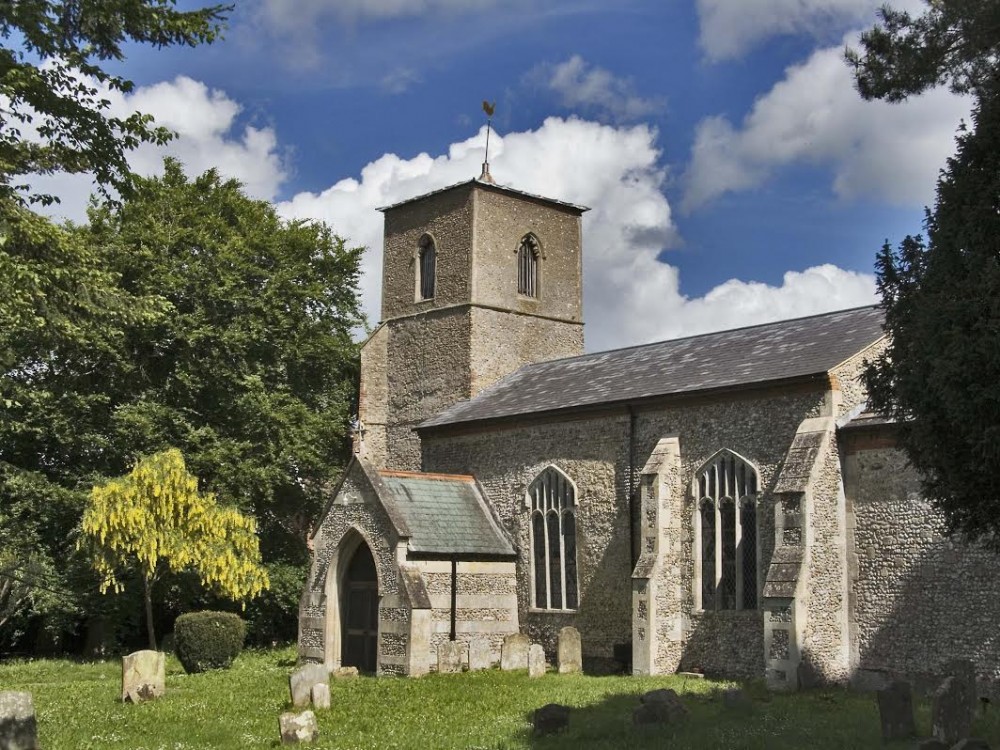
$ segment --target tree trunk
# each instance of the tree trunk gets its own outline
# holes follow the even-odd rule
[[[149,649],[156,650],[156,644],[153,620],[152,601],[151,596],[152,582],[149,577],[144,577],[144,591],[145,609],[148,639],[149,643]]]

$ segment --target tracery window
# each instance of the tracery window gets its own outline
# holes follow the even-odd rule
[[[517,258],[518,266],[518,293],[533,298],[538,297],[538,269],[539,247],[537,238],[531,234],[527,234],[522,239],[519,245]]]
[[[418,280],[419,298],[424,300],[433,298],[435,293],[436,249],[433,239],[425,233],[419,241],[418,274]]]
[[[570,479],[554,467],[547,467],[530,485],[527,493],[530,510],[532,577],[532,602],[534,607],[540,609],[569,610],[577,609],[579,603],[576,556],[576,509],[575,488]]]
[[[757,498],[758,478],[756,470],[750,463],[728,450],[722,450],[696,473],[695,484],[698,511],[696,515],[698,551],[697,558],[700,565],[699,597],[701,609],[755,609],[758,602]]]

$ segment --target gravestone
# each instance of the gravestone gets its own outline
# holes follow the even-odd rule
[[[0,691],[0,750],[40,750],[37,734],[37,725],[31,692]]]
[[[137,703],[157,698],[165,695],[165,653],[151,650],[141,650],[125,656],[122,660],[122,677],[121,700]]]
[[[747,711],[753,709],[753,702],[744,690],[737,688],[724,689],[721,695],[722,699],[722,704],[725,709],[732,711]]]
[[[639,725],[676,723],[687,718],[688,711],[681,701],[676,692],[671,689],[660,689],[644,693],[640,698],[641,704],[633,712],[633,724]]]
[[[972,723],[974,695],[970,695],[968,681],[959,676],[948,676],[933,694],[932,709],[932,735],[950,746],[969,736]]]
[[[989,743],[985,740],[980,738],[966,738],[955,744],[951,750],[991,750]]]
[[[321,683],[328,684],[329,672],[324,664],[317,663],[311,663],[303,666],[291,674],[289,678],[289,683],[292,705],[297,708],[307,707],[310,703],[312,695],[312,690],[315,685]]]
[[[968,703],[970,715],[970,721],[974,721],[976,713],[977,695],[977,689],[975,669],[973,662],[967,659],[956,659],[950,661],[945,665],[944,676],[952,676],[962,683],[963,689],[969,697]]]
[[[478,638],[471,641],[469,645],[469,650],[468,659],[470,671],[475,671],[488,669],[492,667],[492,654],[491,645],[489,641],[483,638]]]
[[[466,653],[466,643],[455,641],[447,641],[438,645],[437,651],[438,661],[438,674],[444,674],[461,673]]]
[[[571,673],[578,673],[582,671],[582,660],[581,639],[579,631],[575,627],[568,626],[563,628],[559,631],[558,642],[558,670],[560,674]]]
[[[569,727],[570,707],[558,704],[548,704],[534,711],[533,722],[534,735],[541,736],[551,734]]]
[[[528,669],[528,655],[530,643],[530,639],[525,635],[518,633],[506,636],[503,642],[501,652],[501,669],[506,671],[522,669]]]
[[[895,680],[886,687],[878,691],[876,695],[880,718],[881,729],[883,740],[887,742],[892,740],[909,738],[916,735],[911,686],[907,681]]]
[[[329,709],[331,706],[331,696],[329,684],[324,682],[314,684],[311,690],[311,697],[314,708],[319,709]]]
[[[317,721],[314,713],[310,709],[300,713],[288,712],[280,714],[279,721],[279,731],[282,744],[312,743],[318,739],[319,733]]]
[[[359,677],[358,667],[350,666],[348,667],[340,667],[334,670],[331,674],[332,677],[336,679],[347,679]]]
[[[543,647],[539,644],[531,644],[528,653],[528,669],[529,677],[534,678],[544,676],[546,669],[545,655]]]

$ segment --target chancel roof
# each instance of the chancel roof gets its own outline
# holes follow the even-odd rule
[[[388,471],[378,471],[382,486],[378,489],[383,502],[400,516],[409,537],[408,547],[411,552],[444,557],[506,557],[515,555],[513,547],[504,535],[489,511],[476,481],[472,476]]]
[[[466,402],[460,402],[421,424],[420,429],[609,404],[637,401],[648,398],[745,386],[826,373],[883,337],[883,313],[876,305],[801,318],[526,365]]]

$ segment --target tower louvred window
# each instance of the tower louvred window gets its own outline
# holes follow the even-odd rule
[[[518,271],[518,294],[534,298],[538,296],[538,268],[539,250],[538,239],[528,233],[520,242],[517,255]]]
[[[436,249],[433,239],[426,234],[421,237],[419,245],[418,279],[420,299],[432,299],[435,295]]]
[[[549,466],[528,487],[530,514],[533,606],[538,609],[573,610],[579,607],[576,552],[576,498],[573,483],[558,469]]]
[[[697,553],[701,568],[701,583],[698,592],[702,609],[755,609],[758,605],[757,495],[758,491],[758,473],[751,464],[731,451],[722,450],[696,473],[694,482],[698,512],[696,516],[699,528],[696,538],[699,548]]]

